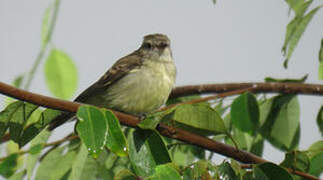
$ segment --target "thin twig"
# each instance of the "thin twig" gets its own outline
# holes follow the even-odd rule
[[[56,0],[54,4],[54,8],[53,17],[50,24],[47,36],[44,38],[46,38],[46,42],[43,46],[42,44],[41,50],[40,50],[34,63],[30,72],[29,73],[28,78],[24,87],[24,89],[28,90],[31,84],[31,82],[38,67],[47,49],[48,45],[50,42],[53,32],[54,29],[56,24],[58,13],[60,2],[60,0]]]
[[[68,135],[68,136],[56,141],[49,143],[43,145],[43,148],[51,146],[57,146],[67,141],[68,141],[79,138],[78,136],[74,135]],[[30,150],[30,149],[28,150],[22,150],[16,153],[19,155],[21,155],[29,152]],[[9,157],[10,155],[3,157],[0,158],[0,161],[2,161]]]
[[[176,87],[171,93],[170,98],[172,98],[190,95],[196,94],[219,93],[227,92],[241,89],[250,88],[252,87],[254,93],[280,93],[295,94],[318,95],[323,95],[323,85],[319,84],[292,83],[263,83],[251,82],[249,83],[234,83],[214,84],[210,84],[192,85]]]

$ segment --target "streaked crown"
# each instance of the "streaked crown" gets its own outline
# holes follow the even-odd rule
[[[152,34],[144,36],[144,40],[142,44],[142,47],[146,49],[157,49],[155,48],[162,50],[160,49],[165,49],[165,48],[170,46],[170,41],[168,37],[166,35],[162,34]]]

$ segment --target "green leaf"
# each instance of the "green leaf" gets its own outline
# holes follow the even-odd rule
[[[132,128],[128,137],[129,149],[129,158],[133,169],[137,176],[149,176],[153,174],[157,165],[159,165],[171,162],[171,159],[168,152],[166,147],[162,139],[158,133],[154,131],[148,130],[140,130],[138,129],[134,131]]]
[[[209,132],[213,134],[216,133],[226,133],[227,131],[225,127],[224,123],[222,119],[215,110],[208,106],[183,104],[177,107],[173,114],[172,119],[181,124],[184,125],[195,128],[198,130],[201,130],[205,132]]]
[[[26,170],[22,170],[24,171],[21,171],[11,176],[9,176],[11,177],[6,180],[21,180],[25,178],[23,178],[26,173]]]
[[[57,97],[64,99],[68,99],[72,97],[75,92],[77,88],[78,80],[77,69],[73,61],[66,53],[61,50],[56,49],[52,49],[45,63],[45,73],[46,83],[50,91]]]
[[[304,172],[308,172],[310,165],[310,160],[309,158],[305,152],[297,151],[293,151],[285,154],[285,158],[281,165],[285,167],[290,168]]]
[[[316,121],[319,129],[321,133],[322,137],[323,135],[323,106],[321,106],[321,107],[318,114],[316,119],[318,119]]]
[[[310,160],[310,164],[309,173],[315,176],[320,176],[323,172],[323,151],[321,148],[321,152],[317,154],[313,157]]]
[[[251,134],[251,135],[255,133],[255,132],[258,128],[259,124],[259,110],[256,98],[251,93],[247,92],[238,97],[234,100],[231,106],[231,120],[233,125],[242,131]]]
[[[95,158],[99,155],[102,150],[103,150],[106,143],[106,138],[108,133],[106,125],[106,120],[104,115],[101,110],[92,106],[84,105],[79,108],[76,115],[79,120],[79,121],[76,125],[76,129],[80,137],[80,138],[87,148],[91,155]]]
[[[3,162],[0,163],[0,175],[1,175],[6,178],[7,178],[14,174],[16,170],[18,155],[18,154],[14,153],[16,154],[12,154],[6,158]]]
[[[307,26],[313,17],[316,13],[322,6],[318,6],[310,11],[309,13],[304,16],[301,17],[297,16],[293,19],[287,27],[286,39],[287,39],[287,37],[288,33],[290,37],[286,41],[285,39],[285,44],[283,48],[283,50],[284,52],[286,48],[287,50],[287,54],[286,59],[284,62],[284,67],[287,68],[287,64],[293,52],[299,41]]]
[[[319,66],[318,75],[318,79],[323,80],[323,37],[321,41],[321,46],[319,52]]]
[[[162,119],[166,116],[171,114],[175,109],[176,108],[171,108],[165,111],[157,112],[150,114],[138,124],[138,128],[139,127],[142,129],[147,129],[154,130]]]
[[[42,150],[43,146],[47,141],[50,135],[50,132],[46,130],[44,130],[32,140],[30,146],[32,147],[29,149],[33,149],[27,157],[26,164],[27,175],[28,179],[31,179],[33,175],[34,169],[35,167]],[[35,149],[36,148],[34,147],[38,148],[39,149]]]
[[[307,153],[310,158],[312,158],[318,154],[322,152],[323,152],[323,140],[319,140],[321,141],[318,141],[312,144],[308,150]]]
[[[57,148],[50,152],[42,161],[37,171],[35,180],[45,180],[43,179],[50,180],[54,180],[63,178],[70,170],[74,161],[76,156],[76,152],[74,151],[67,152],[65,155],[63,155],[64,147],[62,148]]]
[[[306,81],[308,77],[308,74],[304,75],[302,78],[298,79],[280,79],[268,77],[265,78],[265,82],[275,82],[290,83],[288,82],[297,83],[302,83]]]
[[[154,175],[153,175],[148,179],[155,180],[167,180],[165,179],[174,180],[181,180],[181,176],[180,175],[175,168],[168,164],[164,164],[166,165],[162,165],[156,166]]]
[[[257,165],[254,169],[254,175],[255,179],[264,180],[293,180],[292,176],[284,169],[281,167],[272,163],[268,162],[269,163],[263,163],[259,165]]]
[[[203,179],[203,175],[204,177],[207,173],[208,175],[209,162],[205,160],[201,160],[199,161],[195,163],[194,162],[193,169],[193,179],[201,179],[199,178]]]
[[[124,169],[125,170],[121,170],[114,178],[114,180],[137,180],[137,178],[133,173],[128,170]]]
[[[37,121],[29,125],[24,129],[23,134],[20,139],[19,141],[19,145],[22,146],[23,146],[29,142],[31,140],[45,128],[49,123],[52,120],[61,114],[62,112],[57,110],[49,109],[45,109],[40,115]],[[33,115],[29,118],[32,118],[34,114],[31,114]]]
[[[82,142],[81,147],[78,153],[72,166],[72,169],[71,174],[69,178],[71,180],[77,180],[81,178],[84,167],[85,167],[86,161],[88,157],[88,152],[86,147]]]
[[[107,124],[108,130],[107,138],[106,141],[107,141],[106,146],[113,152],[119,156],[127,156],[128,154],[128,149],[126,139],[121,129],[120,124],[118,120],[114,114],[110,111],[105,109],[101,111],[103,112]]]
[[[228,162],[224,162],[219,166],[218,167],[218,174],[220,179],[237,180],[239,180],[239,178],[236,174],[232,167],[231,166]]]
[[[205,159],[205,150],[202,148],[188,144],[180,144],[180,142],[176,140],[172,140],[172,142],[167,146],[170,146],[169,152],[171,153],[171,158],[176,165],[183,167],[185,167],[194,162],[194,160],[199,159]]]
[[[312,0],[307,1],[301,0],[285,0],[296,15],[297,16],[303,16],[303,15],[307,9],[308,7],[312,2]]]
[[[18,111],[18,110],[23,104],[24,103],[20,101],[16,101],[16,102],[9,104],[4,110],[0,112],[0,137],[2,137],[5,133],[7,130],[9,126],[9,122],[14,114]]]
[[[299,123],[300,115],[300,109],[298,100],[296,95],[280,95],[273,98],[266,100],[271,102],[264,103],[268,108],[270,104],[270,111],[265,108],[260,108],[261,110],[265,110],[265,112],[260,112],[267,115],[267,117],[262,117],[265,121],[261,128],[261,132],[264,137],[272,144],[276,147],[285,150],[291,150],[296,147],[299,141],[299,135],[300,127]]]

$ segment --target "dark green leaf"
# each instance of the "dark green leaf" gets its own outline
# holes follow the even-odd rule
[[[173,180],[181,180],[181,176],[180,175],[175,168],[168,164],[164,164],[166,165],[161,165],[157,166],[156,165],[155,172],[149,179],[154,180],[168,180],[166,179]]]
[[[74,63],[70,57],[64,52],[61,50],[56,49],[52,49],[45,63],[45,76],[47,85],[49,89],[55,96],[60,98],[67,99],[71,98],[75,92],[77,88],[78,79],[77,74],[77,69]]]
[[[42,150],[43,146],[47,141],[50,135],[50,131],[49,133],[46,129],[39,134],[32,140],[30,145],[32,150],[33,147],[34,151],[33,152],[29,152],[31,153],[27,156],[26,164],[27,176],[30,180],[33,175],[34,169],[35,167]],[[39,149],[34,149],[37,148]]]
[[[224,123],[222,119],[215,110],[208,106],[194,105],[185,104],[183,105],[178,106],[173,115],[172,119],[181,124],[192,127],[197,129],[204,130],[207,132],[212,132],[212,134],[217,133],[226,133],[226,129]]]
[[[256,166],[254,169],[254,176],[256,180],[293,180],[292,176],[284,169],[281,167],[272,163],[271,163],[267,162],[269,163],[264,163]]]
[[[157,126],[160,121],[167,115],[171,114],[171,113],[176,109],[172,108],[167,110],[166,111],[158,112],[150,114],[138,124],[138,128],[139,127],[142,129],[147,129],[154,130]]]
[[[128,155],[128,149],[126,139],[122,131],[118,120],[114,114],[111,111],[103,109],[102,111],[106,120],[106,121],[108,128],[108,132],[106,141],[107,141],[106,145],[110,150],[120,156],[124,156]]]
[[[57,117],[57,116],[61,114],[61,111],[51,109],[47,109],[43,111],[39,117],[38,121],[27,126],[22,135],[19,141],[19,145],[22,146],[23,146],[29,142],[31,140],[39,133],[48,125],[50,121]]]
[[[251,94],[248,92],[246,92],[234,100],[231,106],[231,120],[233,125],[242,131],[250,134],[254,134],[257,129],[259,125],[259,110],[256,98]]]
[[[302,78],[298,79],[280,79],[268,77],[265,78],[265,82],[278,82],[287,83],[291,82],[296,83],[301,83],[305,82],[308,77],[308,74],[304,75]]]
[[[293,151],[285,154],[285,158],[283,162],[281,164],[282,166],[290,168],[304,172],[308,172],[310,164],[310,160],[306,153],[305,152],[297,151]]]
[[[323,136],[323,107],[322,105],[317,116],[317,121],[316,119],[317,124],[322,136]]]
[[[280,95],[273,98],[266,100],[271,102],[263,103],[263,105],[270,106],[270,111],[268,111],[268,108],[260,108],[261,110],[265,110],[265,112],[260,112],[267,115],[267,117],[262,117],[265,121],[261,129],[262,134],[270,143],[279,148],[283,150],[291,150],[296,147],[299,141],[299,123],[300,109],[297,97],[294,95]]]
[[[131,130],[128,137],[129,149],[129,158],[133,169],[137,176],[149,176],[153,174],[155,170],[153,169],[158,165],[159,165],[171,162],[171,159],[168,152],[166,147],[162,139],[157,132],[149,130],[141,130],[137,129],[137,131]]]
[[[315,176],[320,176],[323,172],[323,149],[321,149],[321,151],[313,157],[311,158],[310,162],[310,166],[309,173]]]
[[[9,126],[9,122],[12,117],[18,110],[23,104],[23,102],[19,101],[15,101],[17,102],[12,103],[5,108],[1,113],[0,111],[0,137],[2,137],[4,135],[7,130]]]
[[[239,180],[239,178],[236,174],[232,167],[231,166],[228,162],[224,162],[219,166],[218,167],[218,174],[220,179],[237,180]]]
[[[7,178],[14,174],[16,170],[18,155],[18,154],[14,153],[16,154],[12,154],[6,158],[2,163],[1,161],[0,168],[0,175],[1,175],[6,178]]]
[[[80,138],[87,148],[91,155],[95,158],[99,155],[102,150],[103,150],[106,143],[106,137],[108,133],[106,125],[106,120],[104,115],[101,110],[92,106],[84,105],[79,108],[77,112],[77,117],[79,121],[76,126],[76,129],[80,137]]]

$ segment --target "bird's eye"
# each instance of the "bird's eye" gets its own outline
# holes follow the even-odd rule
[[[168,44],[166,43],[160,43],[159,46],[160,48],[164,48],[168,47]]]
[[[144,42],[143,47],[147,49],[151,49],[152,45],[149,43],[145,43]]]

